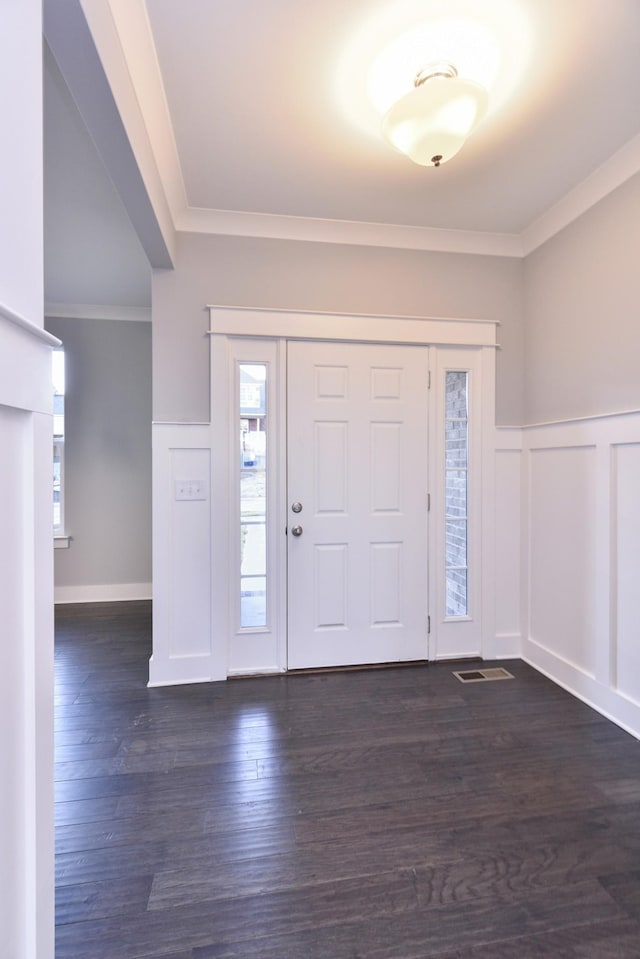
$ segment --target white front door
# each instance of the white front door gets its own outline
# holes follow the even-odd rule
[[[428,349],[417,346],[395,346],[325,342],[289,342],[287,363],[288,531],[288,669],[421,660],[427,659],[427,407]]]

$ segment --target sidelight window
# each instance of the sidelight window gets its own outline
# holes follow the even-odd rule
[[[52,354],[53,406],[53,523],[54,535],[61,537],[64,532],[64,450],[65,428],[65,355],[63,349],[54,349]]]
[[[469,448],[468,415],[469,373],[465,371],[447,371],[445,383],[445,616],[450,617],[467,616],[469,612],[468,593],[468,492]]]
[[[266,515],[267,491],[267,365],[258,363],[240,363],[239,368],[239,397],[240,515],[240,628],[267,627],[267,534]]]

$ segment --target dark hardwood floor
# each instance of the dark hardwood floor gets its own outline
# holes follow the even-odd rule
[[[128,602],[57,609],[57,959],[393,959],[538,959],[638,959],[640,955],[640,743],[520,662],[506,663],[515,680],[462,686],[448,665],[253,679],[150,690],[146,686],[150,639],[150,604]]]

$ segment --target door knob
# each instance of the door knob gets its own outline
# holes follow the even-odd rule
[[[291,531],[293,536],[297,537],[301,536],[303,531],[303,527],[301,525],[297,525],[292,527]]]
[[[292,512],[297,514],[301,512],[303,507],[301,503],[299,502],[294,502],[291,507],[292,511]]]

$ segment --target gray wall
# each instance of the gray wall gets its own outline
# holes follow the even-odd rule
[[[69,550],[55,550],[55,583],[57,587],[151,582],[151,323],[49,318],[45,326],[63,341],[66,359],[65,529],[73,538]]]
[[[207,302],[220,305],[434,317],[470,317],[500,321],[498,336],[502,349],[498,354],[497,419],[503,425],[520,424],[523,413],[523,338],[522,261],[515,259],[251,238],[179,234],[175,271],[155,272],[153,280],[154,369],[154,420],[169,422],[207,421],[209,416],[209,355]]]
[[[640,408],[640,175],[636,175],[597,204],[527,258],[524,265],[526,315],[525,354],[526,360],[525,423],[535,423]]]

